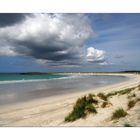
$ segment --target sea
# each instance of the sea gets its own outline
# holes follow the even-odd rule
[[[66,94],[73,94],[77,92],[85,91],[112,84],[117,83],[128,80],[128,77],[122,76],[104,76],[94,75],[64,74],[10,74],[4,73],[6,74],[1,73],[3,74],[0,74],[0,106],[10,104],[12,104],[20,102],[25,102],[36,99],[44,98],[57,95]]]

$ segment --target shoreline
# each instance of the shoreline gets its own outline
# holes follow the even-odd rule
[[[98,88],[93,90],[89,90],[84,92],[79,92],[72,94],[63,95],[59,95],[42,99],[38,99],[33,101],[31,101],[24,103],[18,103],[14,105],[0,107],[0,126],[61,126],[70,125],[75,126],[73,123],[69,124],[63,124],[64,117],[69,113],[72,108],[76,100],[80,97],[88,94],[91,93],[108,92],[123,89],[132,87],[137,86],[140,82],[140,75],[132,74],[110,74],[108,73],[103,75],[108,75],[125,76],[129,78],[127,81],[125,81],[115,84]],[[80,125],[75,125],[78,126],[82,126]]]
[[[90,76],[89,74],[84,75],[80,74],[81,75],[70,75],[66,77],[68,78],[61,78],[64,80],[58,79],[46,79],[45,82],[41,80],[40,82],[35,83],[35,81],[33,82],[24,82],[24,80],[21,80],[20,84],[18,81],[18,84],[12,82],[12,84],[5,84],[9,86],[4,86],[0,84],[1,93],[2,93],[0,97],[0,107],[2,106],[11,105],[19,103],[29,102],[34,100],[43,99],[43,98],[46,99],[50,97],[60,96],[62,95],[71,94],[75,94],[83,92],[90,91],[94,90],[100,87],[105,87],[105,86],[114,84],[128,80],[128,77],[121,75],[118,76],[118,75],[113,76],[109,75],[104,76],[104,75],[99,76],[95,75]],[[25,88],[22,88],[22,84],[23,82],[23,87]],[[92,80],[87,80],[90,79]],[[27,85],[27,90],[26,88]]]

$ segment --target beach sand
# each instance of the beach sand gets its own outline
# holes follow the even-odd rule
[[[127,107],[128,99],[127,95],[117,96],[117,95],[112,97],[109,101],[111,105],[105,108],[98,107],[98,113],[93,115],[94,114],[89,114],[86,118],[77,120],[73,122],[69,122],[69,123],[64,122],[65,117],[71,112],[74,104],[78,98],[88,94],[91,93],[98,94],[99,92],[103,92],[106,94],[109,92],[113,91],[117,91],[122,89],[134,87],[138,86],[140,83],[140,75],[132,74],[103,74],[106,75],[115,75],[120,76],[118,75],[130,77],[128,81],[127,81],[100,88],[94,89],[96,90],[91,90],[84,92],[79,92],[72,94],[62,95],[50,97],[42,99],[35,100],[24,103],[18,103],[13,105],[1,106],[0,109],[0,126],[124,126],[125,123],[130,124],[133,126],[140,126],[140,104],[138,101],[134,107],[128,110]],[[113,111],[120,107],[124,108],[127,112],[129,114],[125,117],[118,120],[112,120],[110,119]],[[137,98],[139,98],[140,96],[140,90],[136,89],[132,92],[134,92]]]

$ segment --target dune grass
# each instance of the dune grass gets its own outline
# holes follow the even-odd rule
[[[140,100],[140,98],[138,98],[137,97],[136,102],[139,102]]]
[[[113,120],[114,119],[118,119],[122,117],[125,117],[127,115],[127,111],[126,113],[123,108],[118,108],[120,109],[115,110],[112,115],[111,119]]]
[[[96,97],[91,94],[90,94],[86,97],[86,101],[89,103],[91,103],[98,104],[98,100],[92,97]]]
[[[130,109],[135,106],[136,102],[135,100],[130,100],[128,103],[128,109]]]
[[[111,92],[106,95],[108,97],[106,98],[111,97],[115,95],[121,95],[128,94],[136,88],[134,86],[133,88],[129,88],[117,91],[115,91]]]
[[[97,96],[103,100],[106,101],[108,100],[107,95],[106,97],[105,93],[99,93]]]
[[[118,94],[121,95],[128,94],[133,90],[136,88],[128,88],[123,90],[118,91]]]
[[[78,99],[73,107],[73,110],[68,114],[69,115],[65,117],[65,122],[72,122],[80,118],[84,118],[88,115],[86,114],[93,113],[97,113],[96,106],[97,108],[100,100],[97,100],[96,96],[97,97],[104,101],[102,102],[101,107],[104,108],[109,104],[108,102],[108,98],[116,95],[123,95],[128,94],[128,98],[136,97],[136,95],[134,94],[129,94],[133,92],[130,91],[132,91],[137,87],[132,87],[134,88],[129,88],[117,91],[115,91],[111,92],[106,95],[104,94],[106,93],[100,93],[96,95],[94,94],[90,94],[87,96],[82,97]],[[118,119],[122,117],[124,117],[128,114],[127,113],[123,108],[118,108],[118,109],[114,111],[111,118],[112,120],[114,119]],[[129,109],[135,106],[136,102],[140,101],[140,98],[138,98],[134,100],[130,100],[128,103],[128,109]],[[140,84],[138,87],[140,88]]]
[[[65,116],[65,122],[71,122],[77,120],[77,119],[86,117],[87,114],[92,113],[97,113],[96,109],[93,105],[93,104],[97,104],[98,102],[97,100],[93,99],[92,95],[90,93],[87,97],[85,96],[81,98],[79,98],[76,102],[76,103],[73,108],[72,112],[70,113],[69,114],[66,118]]]
[[[140,90],[140,85],[138,85],[138,90]]]
[[[90,104],[88,105],[87,105],[85,109],[87,112],[88,113],[97,113],[97,111],[95,107],[91,104]]]
[[[103,108],[105,108],[108,104],[108,102],[106,101],[104,101],[101,106]]]
[[[126,123],[125,122],[124,127],[132,127],[130,124]]]
[[[133,95],[128,95],[128,99],[135,98],[136,96],[136,94],[131,94]]]
[[[86,102],[86,97],[85,96],[83,97],[78,99],[76,103],[73,108],[73,110],[65,119],[66,122],[74,121],[79,118],[82,118],[86,116],[85,112],[85,108],[86,104],[85,106]]]
[[[91,93],[88,94],[92,96],[92,97],[96,97],[96,95]]]
[[[118,94],[117,92],[111,92],[106,95],[108,97],[106,98],[114,96]]]

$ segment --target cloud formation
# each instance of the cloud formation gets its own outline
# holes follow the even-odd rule
[[[74,59],[80,59],[82,54],[81,49],[82,51],[81,47],[83,47],[84,43],[93,33],[93,32],[88,22],[88,20],[85,15],[77,14],[79,15],[71,14],[33,14],[35,15],[26,16],[26,17],[25,21],[19,24],[17,24],[13,26],[9,26],[4,28],[0,28],[0,38],[1,36],[0,44],[2,47],[1,55],[11,55],[15,54],[24,55],[30,56],[37,59],[43,59],[53,61],[64,61]]]
[[[12,47],[8,46],[0,46],[0,56],[16,56],[17,55],[12,49]]]
[[[5,23],[0,22],[0,56],[5,56],[3,55],[10,56],[21,55],[30,57],[35,59],[37,63],[50,65],[54,66],[65,65],[78,65],[84,62],[85,55],[84,50],[85,42],[90,38],[94,37],[95,33],[91,27],[89,20],[87,16],[83,14],[25,14],[24,16],[22,15],[20,19],[17,14],[13,20],[8,19],[9,16],[6,18]],[[88,48],[87,57],[88,62],[94,62],[99,63],[104,61],[104,57],[105,53],[103,51],[92,48]]]
[[[86,58],[87,56],[87,61],[91,62],[100,63],[101,63],[101,64],[105,62],[105,51],[93,48],[94,47],[91,47],[87,48],[87,54]]]
[[[0,27],[13,26],[11,25],[18,24],[20,22],[22,22],[25,18],[25,14],[20,14],[22,13],[18,14],[20,13],[0,13]]]

